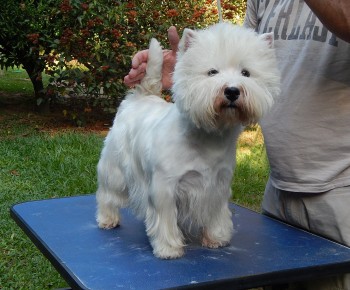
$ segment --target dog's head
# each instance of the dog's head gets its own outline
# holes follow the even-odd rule
[[[209,132],[229,127],[238,123],[247,124],[255,123],[269,110],[279,92],[279,77],[273,47],[273,34],[265,34],[258,36],[254,31],[227,23],[220,23],[203,30],[196,31],[185,29],[180,42],[176,65],[173,77],[173,97],[176,105],[181,112],[187,114],[196,126]]]

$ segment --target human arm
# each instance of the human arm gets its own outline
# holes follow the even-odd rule
[[[253,29],[255,30],[258,26],[257,6],[257,1],[249,0],[247,0],[245,17],[244,20],[243,26],[247,28]]]
[[[179,36],[175,27],[173,26],[168,29],[168,38],[170,45],[171,50],[163,50],[163,62],[162,79],[163,89],[169,89],[172,85],[172,80],[171,76],[175,66],[176,60],[176,53],[178,49],[179,40]],[[137,84],[142,80],[145,75],[148,57],[148,50],[142,50],[135,54],[132,60],[132,67],[127,76],[124,77],[124,83],[128,86],[133,86]]]
[[[315,14],[320,20],[328,29],[330,31],[340,38],[350,43],[350,0],[322,0],[324,1],[316,0],[305,0],[306,3]]]

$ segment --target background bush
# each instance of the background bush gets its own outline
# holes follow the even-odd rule
[[[137,51],[147,47],[151,37],[155,37],[167,47],[167,29],[172,25],[176,25],[180,33],[186,27],[203,27],[219,20],[215,1],[193,0],[159,1],[151,0],[147,1],[85,0],[6,0],[0,7],[0,68],[21,65],[28,73],[34,88],[37,104],[46,108],[51,101],[66,101],[72,98],[77,98],[84,104],[80,109],[86,112],[90,112],[92,107],[98,105],[108,112],[114,113],[115,109],[126,89],[122,82],[123,76],[127,73],[130,66],[130,58]],[[224,19],[237,23],[242,22],[245,9],[245,0],[222,1]],[[44,71],[51,76],[49,86],[43,86],[42,75]]]

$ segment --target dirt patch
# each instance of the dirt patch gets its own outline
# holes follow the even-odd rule
[[[2,92],[0,92],[0,106],[3,105],[18,105],[23,103],[34,102],[34,101],[33,97],[26,94],[18,93],[14,93],[10,94]]]
[[[67,130],[90,131],[106,132],[111,127],[114,116],[110,114],[106,114],[101,110],[97,109],[93,109],[82,112],[76,112],[75,108],[65,106],[61,105],[51,106],[48,111],[44,113],[38,112],[35,101],[26,95],[16,94],[12,94],[10,96],[0,92],[0,126],[7,126],[14,122],[33,126],[39,130],[52,131]]]

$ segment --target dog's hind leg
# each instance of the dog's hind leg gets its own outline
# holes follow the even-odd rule
[[[96,193],[97,205],[97,210],[96,219],[100,228],[108,229],[113,228],[119,225],[120,218],[119,209],[126,206],[128,202],[128,195],[124,177],[120,169],[116,166],[106,166],[106,162],[100,161],[98,165],[98,188]]]

